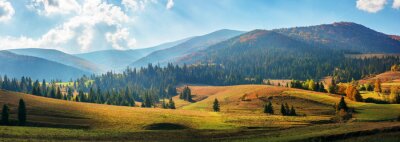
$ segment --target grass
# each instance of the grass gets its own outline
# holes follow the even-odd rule
[[[195,102],[191,103],[180,100],[178,96],[173,98],[177,106],[177,110],[115,106],[67,101],[47,98],[0,90],[0,105],[7,103],[11,108],[11,118],[15,120],[18,100],[23,97],[27,105],[28,113],[28,121],[39,126],[61,127],[57,128],[0,126],[0,135],[3,140],[53,140],[133,140],[137,141],[158,140],[165,140],[178,141],[195,139],[201,141],[220,140],[281,141],[298,140],[337,134],[343,134],[351,132],[398,126],[399,122],[382,122],[396,119],[400,114],[400,105],[376,104],[355,102],[346,99],[347,104],[357,110],[353,122],[341,124],[333,124],[330,120],[334,113],[332,104],[339,102],[340,96],[310,91],[263,85],[239,85],[237,86],[190,86]],[[145,130],[148,126],[166,123],[185,127],[189,129],[168,131],[154,130]],[[279,109],[282,103],[293,105],[300,116],[280,116]],[[263,107],[268,100],[272,102],[276,116],[263,114]],[[220,102],[222,112],[212,112],[212,105],[216,97]],[[87,129],[77,129],[73,126],[81,126]]]

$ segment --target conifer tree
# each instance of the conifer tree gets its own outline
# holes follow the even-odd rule
[[[343,96],[342,96],[339,103],[337,107],[337,111],[340,111],[342,109],[347,112],[348,108],[348,107],[345,101]]]
[[[297,114],[293,106],[291,106],[290,112],[290,116],[296,116]]]
[[[214,112],[219,112],[220,111],[220,107],[219,102],[216,97],[213,104],[213,108]]]
[[[10,112],[8,105],[4,104],[2,109],[1,122],[3,125],[8,125],[9,123],[9,110]]]
[[[26,108],[25,103],[22,98],[21,100],[20,98],[18,109],[18,119],[19,125],[24,126],[26,123]]]
[[[283,103],[281,105],[281,113],[283,116],[287,115],[287,112]]]
[[[63,98],[63,95],[62,95],[60,87],[58,87],[56,95],[56,98],[61,99]]]
[[[169,103],[169,108],[172,109],[176,109],[175,104],[172,98],[171,99],[170,97],[169,101],[168,105]]]

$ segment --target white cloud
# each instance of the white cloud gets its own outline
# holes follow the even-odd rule
[[[392,7],[392,8],[399,9],[400,7],[400,0],[394,0]]]
[[[63,23],[49,30],[48,32],[36,39],[23,36],[19,37],[0,37],[0,48],[4,49],[17,48],[53,48],[70,51],[75,51],[67,48],[75,48],[70,45],[79,45],[79,52],[86,51],[92,51],[91,46],[94,40],[103,40],[101,39],[93,39],[96,37],[102,37],[108,41],[111,46],[117,49],[124,49],[131,48],[137,41],[130,37],[129,31],[126,24],[132,21],[129,18],[120,7],[101,0],[85,0],[79,8],[79,12],[74,16],[70,18]],[[95,36],[96,32],[93,30],[98,25],[104,25],[109,28],[102,30],[105,30],[102,36]],[[107,31],[118,29],[113,35]]]
[[[121,49],[125,49],[123,47],[125,44],[125,47],[132,47],[136,45],[136,40],[134,38],[130,38],[129,33],[127,28],[118,28],[116,32],[114,33],[107,33],[106,35],[106,39],[107,41],[112,43],[113,48],[121,50]]]
[[[77,13],[80,11],[80,7],[79,3],[75,0],[32,0],[30,4],[27,7],[32,10],[35,10],[38,14],[42,15],[51,16],[49,15],[64,14]]]
[[[167,9],[171,9],[174,5],[174,1],[172,0],[168,0],[167,3],[166,7]]]
[[[387,2],[387,0],[357,0],[356,5],[357,8],[364,11],[371,13],[375,13],[383,9],[385,5]]]
[[[15,13],[15,11],[10,2],[9,2],[5,0],[0,0],[0,22],[4,22],[10,20],[12,18]]]

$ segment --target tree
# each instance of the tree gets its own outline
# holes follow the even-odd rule
[[[26,123],[26,108],[25,103],[23,99],[20,99],[18,109],[18,119],[19,125],[24,126]]]
[[[391,103],[395,104],[400,103],[400,96],[399,96],[397,87],[393,86],[391,88],[390,99],[390,103]]]
[[[381,86],[381,82],[380,79],[377,79],[375,82],[374,91],[379,93],[382,92]]]
[[[188,86],[185,86],[181,94],[180,99],[182,99],[187,101],[192,102],[191,90],[190,89]]]
[[[273,114],[274,113],[272,103],[271,102],[267,102],[269,103],[265,105],[264,109],[264,113]]]
[[[339,111],[343,109],[343,110],[347,112],[348,111],[348,107],[345,101],[343,96],[342,96],[339,103],[337,107],[337,111]]]
[[[62,95],[60,87],[58,87],[56,95],[56,98],[61,99],[63,98],[63,95]]]
[[[316,90],[316,86],[314,80],[310,80],[309,82],[308,80],[308,90],[315,91]]]
[[[287,112],[283,103],[281,105],[281,113],[283,116],[287,115]]]
[[[293,106],[291,106],[290,113],[289,115],[292,116],[296,116],[297,114]]]
[[[363,100],[362,97],[357,89],[355,85],[348,85],[348,87],[347,87],[345,92],[347,97],[351,100],[355,101],[360,102]]]
[[[220,111],[220,107],[219,102],[217,98],[216,97],[213,104],[213,108],[214,112],[219,112]]]
[[[172,109],[176,109],[175,104],[172,98],[171,99],[170,97],[169,101],[168,105],[169,103],[169,108]]]
[[[8,125],[9,123],[9,110],[10,112],[8,105],[4,104],[3,107],[2,112],[1,123],[4,125]]]

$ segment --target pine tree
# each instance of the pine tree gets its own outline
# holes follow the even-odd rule
[[[288,115],[287,114],[287,112],[283,103],[281,105],[281,114],[284,116]]]
[[[289,115],[290,113],[290,109],[288,104],[286,102],[285,105],[286,115]]]
[[[172,109],[176,109],[175,104],[172,98],[171,99],[170,97],[169,101],[168,105],[169,103],[169,108]]]
[[[62,95],[60,87],[58,87],[56,95],[56,98],[61,99],[63,98],[63,95]]]
[[[168,108],[166,104],[165,99],[163,99],[162,103],[162,107],[163,109],[167,109]]]
[[[273,114],[274,113],[273,109],[272,104],[273,103],[269,102],[264,106],[264,113]]]
[[[342,96],[339,103],[337,107],[337,111],[340,111],[342,109],[347,112],[348,108],[348,107],[345,101],[343,96]]]
[[[219,102],[216,97],[213,104],[213,108],[214,112],[219,112],[220,111],[220,107]]]
[[[26,123],[26,108],[25,103],[22,98],[21,100],[20,98],[18,109],[18,119],[19,125],[24,126]]]
[[[290,116],[296,116],[297,114],[293,106],[291,106],[290,112]]]
[[[3,125],[8,125],[9,123],[9,110],[10,112],[8,105],[4,104],[2,109],[2,113],[1,122]]]

